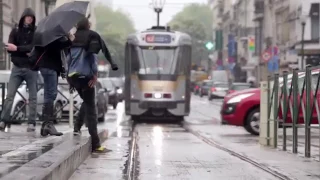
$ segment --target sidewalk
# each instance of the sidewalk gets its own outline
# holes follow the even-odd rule
[[[37,144],[41,144],[45,142],[45,141],[49,141],[54,139],[57,137],[49,137],[45,138],[40,136],[40,131],[41,125],[37,125],[37,129],[36,132],[27,133],[26,131],[27,127],[24,123],[23,125],[12,125],[9,132],[0,132],[0,138],[1,142],[0,151],[0,155],[3,156],[7,153],[18,149],[21,147],[32,144],[33,143]],[[58,125],[56,126],[58,130],[64,133],[72,132],[72,131],[67,124],[61,124],[63,125]]]
[[[215,125],[210,125],[206,124],[205,126],[201,125],[188,125],[189,129],[197,133],[213,142],[222,146],[242,156],[252,160],[257,163],[261,165],[266,167],[271,170],[284,175],[290,179],[303,180],[320,180],[320,162],[315,161],[311,159],[300,157],[294,154],[287,152],[281,151],[278,149],[273,149],[266,147],[261,147],[258,143],[257,138],[252,136],[248,134],[243,133],[243,129],[235,127]]]

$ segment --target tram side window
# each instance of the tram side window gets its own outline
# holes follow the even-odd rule
[[[138,73],[140,68],[138,53],[136,48],[132,45],[130,45],[131,57],[131,72],[134,73]]]
[[[177,59],[176,73],[179,74],[184,74],[185,70],[185,65],[184,61],[185,57],[185,48],[186,47],[182,46],[179,48],[178,61]]]

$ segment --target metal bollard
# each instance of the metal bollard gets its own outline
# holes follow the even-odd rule
[[[73,92],[70,92],[69,103],[69,127],[71,128],[73,127],[74,117],[74,99]]]

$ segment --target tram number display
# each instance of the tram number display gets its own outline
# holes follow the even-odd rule
[[[169,35],[153,34],[152,35],[150,34],[148,35],[146,35],[146,42],[149,43],[171,43],[171,36]]]

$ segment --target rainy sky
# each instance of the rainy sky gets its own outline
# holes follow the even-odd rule
[[[156,24],[156,15],[152,9],[149,4],[153,1],[151,0],[113,0],[112,4],[113,4],[113,8],[117,9],[119,8],[123,10],[129,14],[134,22],[137,30],[144,30]],[[192,3],[205,3],[208,1],[206,0],[165,0],[166,4],[165,4],[163,13],[161,15],[160,21],[161,25],[166,25],[171,19],[173,15],[182,10],[185,5]],[[98,2],[110,3],[112,0],[95,0]]]

